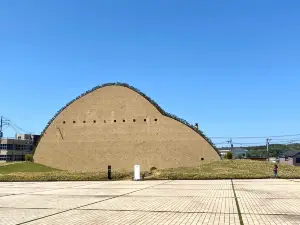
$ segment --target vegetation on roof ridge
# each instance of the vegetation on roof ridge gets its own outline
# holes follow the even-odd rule
[[[43,136],[44,134],[47,129],[50,125],[61,112],[74,102],[80,98],[100,88],[106,87],[109,86],[121,86],[126,87],[136,92],[142,96],[146,99],[163,115],[173,119],[184,124],[189,127],[196,132],[208,142],[215,150],[218,154],[220,157],[220,154],[217,148],[211,140],[204,133],[204,132],[198,129],[196,130],[193,125],[188,122],[185,120],[180,118],[175,115],[169,113],[164,110],[153,100],[141,91],[138,89],[126,83],[116,82],[110,82],[112,83],[107,83],[100,85],[97,86],[83,93],[71,101],[69,102],[56,113],[50,120],[45,127],[42,132],[39,141]],[[38,146],[39,142],[38,140],[38,142],[36,146]]]

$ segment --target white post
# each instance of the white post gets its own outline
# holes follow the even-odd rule
[[[140,165],[135,165],[134,168],[134,180],[140,180]]]

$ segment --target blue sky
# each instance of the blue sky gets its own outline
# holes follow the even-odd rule
[[[17,1],[1,1],[0,10],[0,55],[1,101],[0,114],[10,119],[24,130],[37,133],[42,131],[47,122],[61,107],[81,93],[102,83],[118,81],[125,82],[137,87],[153,99],[167,111],[185,119],[192,123],[198,122],[200,127],[209,137],[222,136],[262,136],[300,133],[300,88],[300,56],[300,32],[299,28],[300,14],[300,3],[296,1],[265,0],[261,1],[170,1],[127,1],[121,0],[111,1],[39,0]],[[14,132],[7,129],[5,135],[10,136]],[[261,141],[252,139],[240,141],[246,142]],[[224,139],[213,139],[217,144]]]

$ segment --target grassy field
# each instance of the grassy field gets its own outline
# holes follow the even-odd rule
[[[212,179],[252,179],[273,178],[273,169],[274,165],[273,163],[257,161],[249,160],[221,160],[223,161],[206,162],[202,163],[197,167],[189,167],[169,169],[165,169],[157,170],[153,172],[152,176],[147,177],[147,179]],[[278,164],[278,172],[279,178],[291,179],[296,178],[300,178],[300,167]]]
[[[62,171],[49,167],[40,164],[28,162],[23,162],[21,163],[8,164],[0,167],[0,182],[3,181],[88,181],[107,180],[107,172],[102,171],[98,172],[72,172]],[[115,180],[127,179],[131,178],[132,174],[124,172],[112,172],[112,179]]]
[[[248,160],[222,160],[224,161],[203,162],[197,167],[189,167],[169,169],[158,169],[154,171],[149,175],[145,177],[146,180],[157,179],[166,179],[181,180],[185,179],[189,180],[206,179],[252,179],[273,178],[273,168],[274,164],[268,162],[264,162]],[[107,171],[93,172],[72,172],[62,171],[39,164],[27,162],[22,162],[20,163],[9,164],[0,167],[0,181],[84,181],[84,180],[88,181],[107,180]],[[300,178],[300,167],[291,166],[280,164],[279,165],[278,173],[280,178],[291,179],[296,178]],[[131,179],[132,176],[132,172],[122,172],[112,171],[112,176],[113,180]]]

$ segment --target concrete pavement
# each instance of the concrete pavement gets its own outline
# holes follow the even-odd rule
[[[95,182],[10,182],[0,183],[0,225],[7,225],[26,224],[30,225],[71,224],[85,225],[90,224],[118,224],[122,225],[129,224],[167,224],[171,225],[178,224],[191,224],[240,225],[242,220],[244,225],[261,225],[265,224],[300,225],[300,180],[292,180],[270,179],[268,180],[211,180],[189,181],[142,181],[138,182],[130,181]]]

